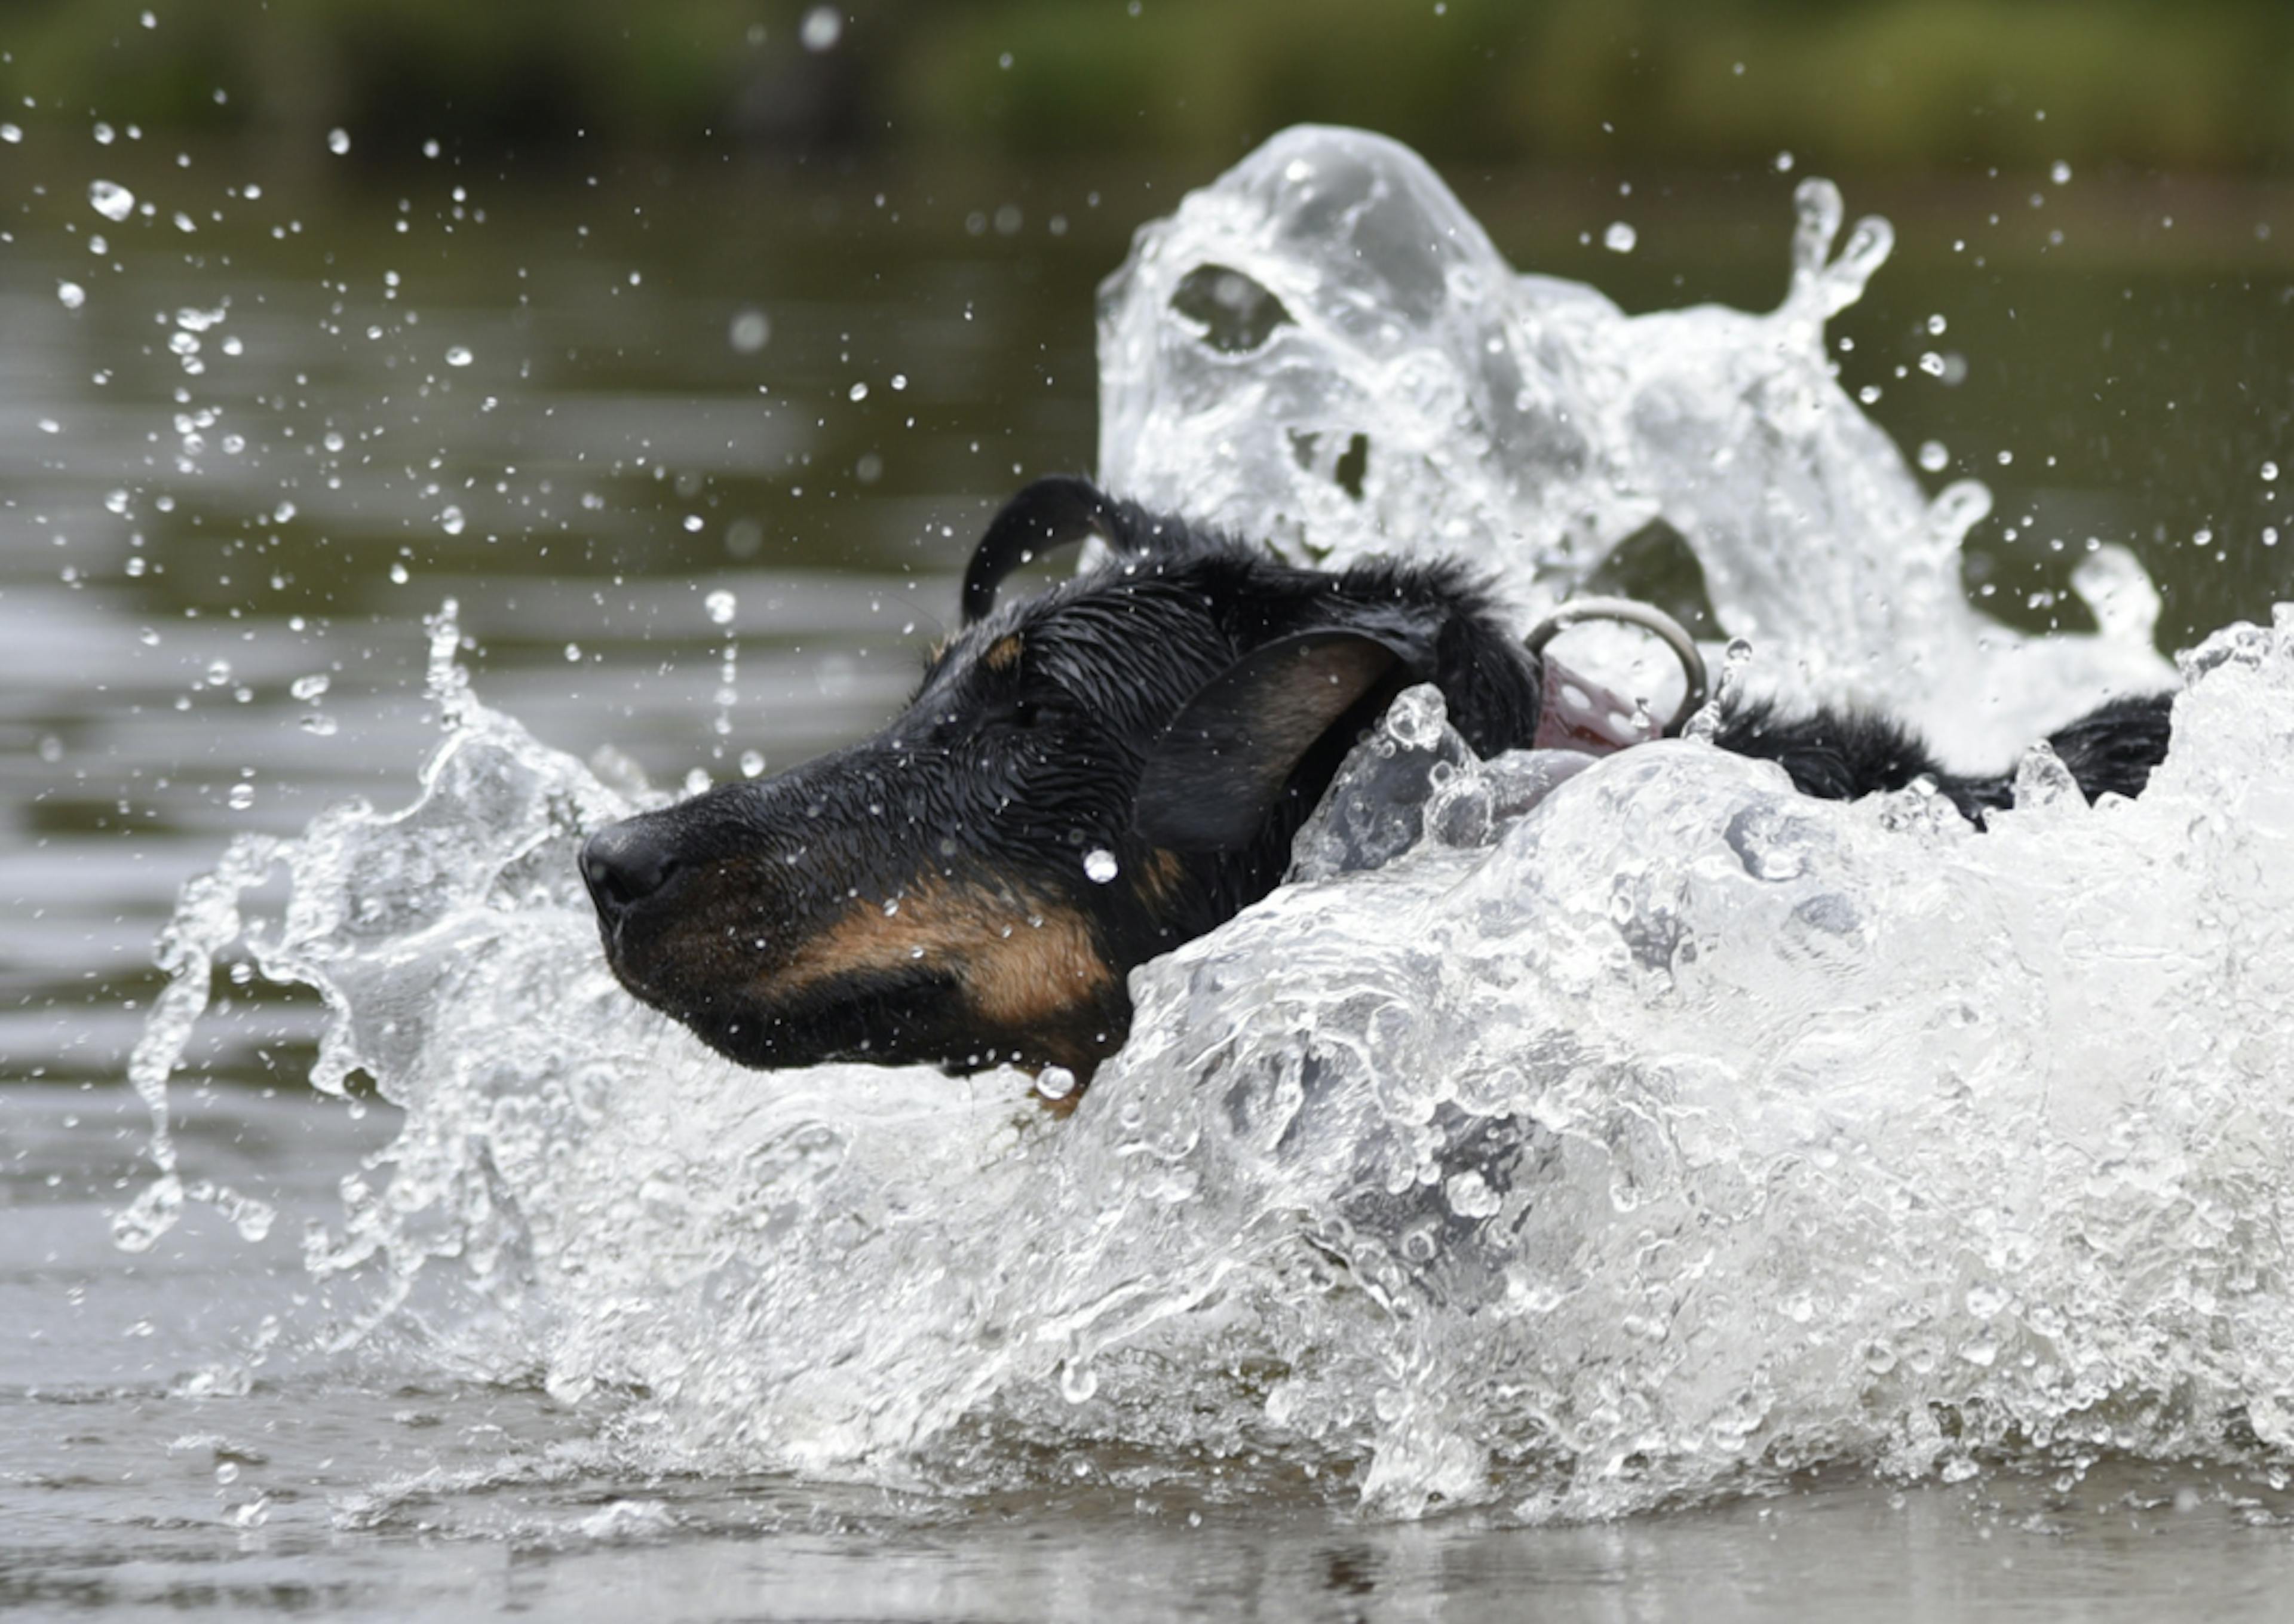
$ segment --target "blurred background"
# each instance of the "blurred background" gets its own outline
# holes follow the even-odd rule
[[[579,756],[609,747],[662,784],[776,768],[871,727],[900,699],[981,517],[1023,477],[1095,460],[1093,296],[1139,226],[1289,122],[1359,123],[1411,142],[1436,166],[1517,267],[1586,280],[1633,311],[1713,300],[1766,309],[1783,296],[1794,184],[1819,174],[1899,228],[1895,258],[1833,329],[1841,378],[1930,483],[1979,476],[1997,498],[1965,555],[1970,595],[2019,626],[2089,625],[2066,583],[2089,537],[2134,546],[2164,589],[2167,648],[2289,595],[2282,464],[2294,459],[2294,9],[2274,0],[858,0],[846,6],[749,0],[4,0],[0,37],[0,1076],[113,1078],[150,992],[149,943],[178,885],[237,831],[289,832],[344,794],[401,804],[433,732],[420,696],[421,616],[458,598],[481,695]],[[309,1012],[273,1001],[208,1061],[224,1076],[267,1076],[301,1052]]]
[[[482,6],[434,0],[172,0],[149,13],[98,0],[12,0],[5,90],[48,107],[102,109],[175,135],[229,135],[307,151],[329,128],[346,126],[386,154],[435,137],[466,153],[643,150],[667,154],[966,152],[984,161],[1114,154],[1222,165],[1283,125],[1308,119],[1378,127],[1439,160],[1546,165],[1649,159],[1696,169],[1760,163],[1788,146],[1829,166],[1925,170],[2083,160],[2237,174],[2274,173],[2294,138],[2294,13],[2274,0],[860,0],[837,6],[765,0],[496,0]]]

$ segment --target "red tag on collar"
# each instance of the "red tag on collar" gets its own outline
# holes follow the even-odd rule
[[[1658,737],[1658,725],[1642,708],[1602,686],[1584,678],[1548,654],[1541,654],[1542,707],[1533,742],[1534,748],[1568,750],[1596,756],[1609,754]]]

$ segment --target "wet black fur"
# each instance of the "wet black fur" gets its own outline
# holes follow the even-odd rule
[[[1715,742],[1729,751],[1779,763],[1802,793],[1842,800],[1907,787],[1924,776],[1972,820],[2013,805],[2012,779],[2005,775],[1966,776],[1946,772],[1933,760],[1923,741],[1899,723],[1871,713],[1824,710],[1807,716],[1784,716],[1765,702],[1748,705],[1727,717]],[[2133,798],[2145,787],[2151,771],[2167,753],[2171,694],[2119,698],[2049,736],[2051,744],[2089,800],[2107,792]]]
[[[1455,564],[1367,564],[1338,572],[1301,569],[1069,480],[1040,482],[1013,499],[983,540],[964,588],[972,622],[932,660],[905,712],[877,735],[769,780],[734,784],[601,831],[582,854],[611,963],[626,986],[737,1061],[767,1068],[855,1058],[969,1069],[1008,1060],[1088,1071],[1124,1040],[1130,1016],[1125,972],[1229,918],[1279,881],[1295,833],[1354,739],[1410,682],[1438,684],[1453,725],[1485,756],[1530,743],[1541,712],[1538,671],[1473,575]],[[1724,719],[1722,747],[1777,762],[1805,793],[1843,800],[1930,779],[1971,817],[2010,802],[2009,780],[1945,774],[1916,737],[1891,720],[1851,712],[1790,716],[1754,704]],[[2054,735],[2054,747],[2087,793],[2138,794],[2167,745],[2168,700],[2157,696],[2115,702]],[[981,991],[1000,962],[1033,974],[1023,950],[1069,938],[1087,943],[1104,976],[1071,975],[1059,955],[1059,998],[1039,1011],[995,1013]],[[1029,599],[990,608],[998,580],[1029,553],[1088,532],[1110,544],[1113,561]],[[858,933],[874,957],[821,978],[805,954]],[[1270,766],[1249,747],[1281,733],[1277,712],[1304,745]],[[1086,873],[1086,853],[1111,853],[1118,875],[1103,884]],[[908,929],[927,952],[884,962]]]

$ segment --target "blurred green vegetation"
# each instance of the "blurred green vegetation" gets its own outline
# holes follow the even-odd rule
[[[366,157],[407,153],[431,138],[476,150],[569,150],[578,142],[661,150],[704,146],[811,152],[910,145],[998,155],[1147,150],[1221,158],[1299,119],[1366,124],[1441,158],[1511,161],[1661,158],[1695,166],[1762,162],[1785,149],[1823,165],[1911,167],[2070,159],[2222,170],[2278,169],[2294,150],[2294,7],[2282,0],[858,0],[837,8],[784,0],[7,0],[0,16],[0,94],[45,111],[172,129],[307,142],[342,126]]]

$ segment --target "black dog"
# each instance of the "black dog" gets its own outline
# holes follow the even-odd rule
[[[907,710],[880,735],[769,780],[733,784],[598,832],[581,854],[611,965],[625,987],[744,1065],[785,1068],[834,1060],[1070,1068],[1081,1080],[1127,1036],[1129,969],[1213,928],[1270,890],[1285,869],[1293,836],[1357,736],[1407,684],[1436,683],[1460,734],[1484,756],[1530,743],[1542,717],[1541,671],[1467,572],[1456,566],[1369,564],[1335,573],[1291,567],[1069,478],[1028,486],[989,524],[964,581],[964,630],[935,655]],[[1720,746],[1777,762],[1805,793],[1845,800],[1929,778],[1969,816],[2010,803],[2009,780],[1944,774],[1908,731],[1876,717],[1825,712],[1789,719],[1756,705],[1723,718]],[[2084,792],[2137,794],[2167,749],[2169,701],[2163,695],[2116,702],[2053,736],[2054,746]],[[1097,533],[1117,560],[1021,604],[993,608],[998,582],[1036,553]]]

